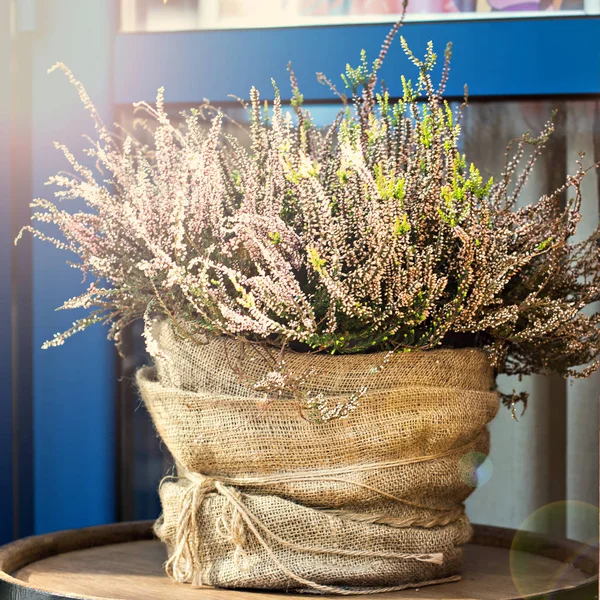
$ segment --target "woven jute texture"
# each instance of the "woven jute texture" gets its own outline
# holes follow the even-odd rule
[[[393,355],[381,371],[384,354],[336,356],[287,352],[284,358],[289,372],[303,376],[303,387],[335,404],[365,386],[357,408],[345,418],[322,423],[305,419],[295,399],[284,395],[267,403],[251,383],[263,380],[272,368],[264,358],[231,340],[217,339],[203,345],[182,339],[163,321],[152,331],[162,354],[154,368],[142,368],[136,379],[157,431],[177,462],[178,476],[163,480],[160,490],[163,514],[154,528],[169,550],[167,573],[176,581],[233,588],[300,589],[317,593],[375,593],[459,579],[463,550],[472,532],[462,504],[474,489],[473,468],[490,447],[487,426],[498,410],[498,399],[486,353],[475,349],[416,352]]]

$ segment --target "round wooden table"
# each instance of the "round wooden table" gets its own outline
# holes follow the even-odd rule
[[[311,595],[295,593],[280,594],[257,591],[238,591],[210,588],[198,588],[169,582],[162,569],[166,556],[163,546],[153,538],[151,522],[127,523],[61,532],[19,540],[0,549],[0,600],[51,600],[77,598],[111,600],[260,600],[279,598],[308,599]],[[460,582],[400,592],[376,594],[376,599],[465,600],[494,600],[520,598],[587,599],[598,598],[598,560],[597,549],[567,540],[553,540],[541,535],[518,532],[518,549],[512,546],[516,531],[475,525],[474,539],[467,548],[463,578]],[[335,596],[319,596],[327,599]]]

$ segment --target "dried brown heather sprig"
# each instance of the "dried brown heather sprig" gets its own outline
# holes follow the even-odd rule
[[[140,102],[153,125],[151,149],[129,136],[122,142],[106,130],[83,88],[63,65],[93,117],[99,138],[88,152],[111,179],[101,183],[62,146],[76,174],[51,177],[59,203],[36,199],[33,220],[56,224],[63,235],[57,240],[31,227],[25,228],[80,257],[76,266],[93,281],[85,293],[65,303],[64,308],[93,308],[89,315],[45,345],[58,345],[75,332],[95,322],[111,323],[110,336],[118,342],[122,328],[136,318],[168,317],[182,334],[200,341],[208,332],[262,344],[268,353],[283,348],[336,353],[425,350],[445,346],[469,345],[487,348],[497,372],[520,375],[550,371],[582,377],[597,369],[600,350],[599,314],[582,311],[600,299],[599,230],[583,243],[570,244],[580,219],[581,181],[586,171],[581,161],[562,187],[521,209],[514,206],[553,129],[550,121],[537,139],[524,136],[508,149],[505,169],[498,181],[486,180],[458,149],[461,108],[454,112],[442,98],[448,74],[451,47],[447,48],[441,85],[434,88],[430,74],[437,58],[430,44],[424,60],[415,57],[401,38],[402,47],[419,72],[415,85],[403,78],[403,97],[394,102],[384,90],[377,94],[377,74],[392,38],[371,66],[363,52],[359,67],[348,67],[343,77],[347,90],[340,94],[324,76],[320,76],[347,105],[330,127],[318,129],[305,109],[292,71],[293,116],[283,108],[276,86],[274,104],[265,112],[256,89],[250,90],[250,149],[222,130],[222,115],[215,116],[207,130],[197,110],[187,114],[183,128],[169,121],[160,89],[155,108]],[[63,200],[83,198],[89,210],[70,212],[59,207]],[[274,391],[294,377],[273,371]],[[147,328],[149,353],[159,353]],[[566,190],[573,196],[563,205],[560,199]],[[271,384],[257,381],[261,390]]]

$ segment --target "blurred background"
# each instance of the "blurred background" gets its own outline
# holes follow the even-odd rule
[[[121,25],[124,31],[161,31],[211,28],[291,26],[356,22],[390,22],[390,16],[401,14],[402,10],[402,0],[258,0],[254,2],[246,0],[169,0],[169,9],[165,11],[165,2],[161,0],[124,0],[121,4]],[[570,11],[583,12],[585,0],[420,0],[409,2],[408,14],[426,15],[426,20],[437,20],[453,16],[460,18],[474,18],[491,15],[485,13],[497,12],[507,14],[518,12],[522,18],[526,12],[538,16],[542,12]]]
[[[137,324],[126,335],[126,358],[119,358],[101,328],[86,331],[59,348],[41,351],[42,342],[68,327],[75,316],[53,310],[82,287],[77,274],[65,264],[66,255],[26,238],[16,249],[11,241],[29,218],[29,200],[52,193],[43,183],[50,175],[68,166],[52,142],[66,143],[77,155],[86,144],[82,134],[93,134],[92,123],[67,80],[59,74],[47,75],[47,69],[58,60],[66,63],[84,83],[105,121],[132,127],[134,100],[154,101],[158,86],[166,86],[166,100],[173,117],[208,98],[238,120],[246,119],[234,97],[246,97],[252,84],[271,100],[273,76],[288,100],[286,65],[291,59],[307,104],[318,123],[326,124],[340,110],[327,88],[316,82],[315,72],[324,72],[336,83],[347,62],[357,62],[362,47],[374,59],[384,37],[401,10],[401,0],[167,0],[1,0],[0,13],[0,542],[31,534],[122,520],[156,518],[160,509],[156,490],[159,480],[170,467],[168,452],[160,443],[131,382],[136,369],[147,361]],[[503,168],[505,143],[527,131],[536,133],[556,109],[556,132],[525,194],[531,200],[560,185],[576,167],[577,152],[585,152],[588,164],[600,160],[600,0],[412,0],[403,34],[418,55],[432,39],[439,54],[449,39],[455,44],[448,98],[460,103],[465,82],[469,84],[470,104],[464,124],[463,148],[478,167],[496,176]],[[598,401],[600,382],[598,375],[586,381],[568,382],[551,376],[500,382],[505,389],[528,389],[532,395],[527,413],[516,422],[502,409],[492,425],[492,454],[477,468],[481,488],[468,500],[468,514],[474,522],[547,531],[554,535],[595,542],[598,534]],[[596,172],[586,178],[580,238],[589,234],[598,222],[600,185]],[[413,74],[396,40],[381,73],[393,97],[401,94],[400,73]]]

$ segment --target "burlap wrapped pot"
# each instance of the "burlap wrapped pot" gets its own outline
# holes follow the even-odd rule
[[[202,345],[181,338],[163,321],[153,328],[161,354],[154,368],[143,368],[136,380],[158,432],[177,462],[178,477],[166,478],[159,487],[163,512],[154,530],[168,547],[167,573],[176,581],[230,588],[299,589],[312,592],[350,594],[396,590],[459,579],[464,547],[472,533],[462,505],[473,490],[473,458],[489,452],[487,424],[497,413],[498,399],[486,353],[473,349],[427,351],[394,355],[379,373],[384,354],[333,356],[287,352],[285,359],[289,372],[304,375],[304,386],[333,404],[366,386],[358,407],[345,418],[321,423],[304,418],[295,399],[283,396],[267,404],[251,383],[262,380],[272,367],[251,353],[240,358],[240,344],[221,338]]]

